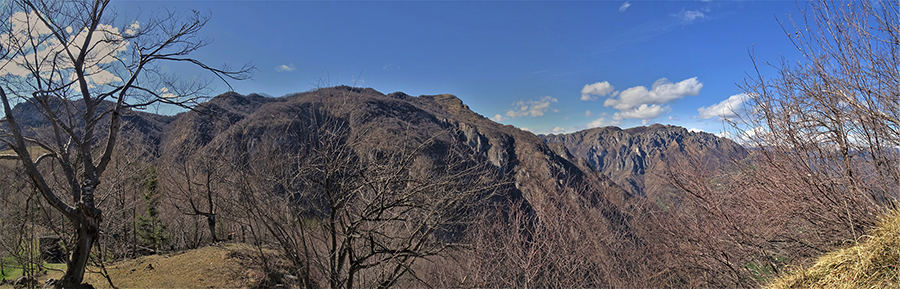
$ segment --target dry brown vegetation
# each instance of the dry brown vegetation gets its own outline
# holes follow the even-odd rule
[[[900,212],[894,211],[884,217],[870,235],[861,236],[854,246],[829,253],[818,258],[812,266],[805,268],[800,266],[793,268],[768,285],[767,288],[895,288],[900,286],[900,247]]]
[[[600,170],[572,156],[563,145],[548,145],[534,134],[498,125],[472,112],[453,95],[411,97],[402,93],[382,94],[371,89],[337,86],[275,99],[227,93],[165,123],[150,123],[138,115],[121,127],[146,122],[143,134],[130,129],[99,147],[85,141],[80,157],[62,155],[67,133],[53,132],[53,121],[33,126],[48,162],[0,162],[0,266],[22,266],[25,275],[36,276],[41,270],[36,241],[46,235],[60,235],[66,253],[92,251],[87,281],[97,287],[265,288],[440,287],[481,288],[754,288],[779,277],[784,287],[817,286],[837,281],[848,286],[890,286],[896,284],[896,220],[889,218],[873,231],[881,214],[896,208],[900,136],[899,28],[895,4],[872,8],[873,3],[815,3],[790,35],[807,57],[802,66],[779,65],[776,79],[754,78],[746,83],[750,109],[734,121],[737,135],[750,127],[758,132],[740,140],[749,152],[710,154],[696,146],[672,146],[640,179],[643,195],[624,190]],[[46,200],[50,191],[82,190],[77,172],[92,169],[91,157],[99,157],[105,172],[96,176],[93,202],[105,217],[91,232],[81,232],[76,219]],[[5,125],[0,133],[22,156],[31,151]],[[36,108],[54,101],[43,95],[24,104]],[[82,100],[102,108],[117,107],[100,99]],[[810,265],[815,257],[840,248],[844,249]],[[75,249],[76,241],[93,238],[86,248]],[[61,202],[87,203],[76,195]],[[86,107],[63,101],[73,112]],[[636,133],[657,128],[632,128]]]
[[[144,256],[108,264],[105,269],[116,288],[256,288],[260,288],[266,281],[266,276],[253,257],[258,253],[254,247],[245,244],[233,243],[226,244],[222,243],[184,252],[176,252],[164,254]],[[86,283],[92,284],[96,288],[113,288],[102,273],[101,268],[90,266],[85,277]],[[63,272],[59,271],[50,271],[38,278],[42,282],[48,279],[59,279]],[[277,255],[271,251],[266,251],[272,258],[277,260]],[[7,285],[0,288],[12,288]]]
[[[725,171],[710,171],[691,169],[704,167],[703,160],[696,157],[670,165],[671,180],[686,193],[686,200],[712,221],[706,222],[699,218],[682,217],[683,236],[700,236],[691,250],[698,250],[707,262],[693,262],[699,264],[720,263],[737,281],[741,269],[751,272],[754,278],[765,281],[783,273],[784,264],[808,264],[816,256],[854,244],[873,231],[880,216],[897,208],[897,194],[900,172],[897,148],[900,144],[898,94],[896,88],[900,80],[898,53],[900,22],[897,3],[837,1],[817,1],[801,7],[804,13],[785,22],[785,30],[803,56],[799,63],[783,62],[770,66],[778,74],[768,79],[759,71],[744,84],[750,109],[740,112],[740,118],[730,120],[735,128],[733,134],[751,150],[750,158],[735,162],[732,169]],[[834,275],[820,280],[846,281],[843,271],[829,266],[817,266],[817,274]],[[889,285],[894,277],[883,275],[884,280],[872,280],[872,284]],[[839,282],[836,287],[857,286]],[[859,251],[862,256],[880,253]]]
[[[98,189],[110,163],[120,136],[120,126],[128,109],[163,102],[184,106],[195,101],[206,86],[204,82],[181,83],[155,69],[156,64],[167,61],[189,63],[220,78],[245,79],[252,67],[246,66],[237,70],[212,68],[188,55],[207,44],[195,35],[207,23],[207,17],[197,13],[183,17],[173,13],[142,19],[144,27],[122,35],[112,25],[128,22],[108,10],[109,1],[36,1],[24,0],[7,2],[0,10],[0,34],[6,35],[0,55],[6,69],[25,69],[25,74],[5,77],[0,82],[0,100],[4,116],[1,120],[0,141],[15,153],[0,155],[0,159],[15,159],[27,175],[33,189],[55,213],[47,213],[46,219],[53,220],[53,214],[64,217],[75,238],[67,242],[67,272],[53,287],[74,288],[81,286],[84,272],[102,230],[103,218]],[[161,83],[183,93],[184,97],[166,98],[155,92]],[[45,153],[32,157],[29,147],[39,146]],[[102,80],[94,76],[107,72],[114,81]],[[84,33],[82,38],[66,31],[73,28]],[[34,121],[44,126],[39,128],[30,124]],[[29,108],[32,114],[20,113]]]

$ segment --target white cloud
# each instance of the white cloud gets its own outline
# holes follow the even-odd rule
[[[291,63],[287,65],[284,65],[284,64],[277,67],[276,66],[276,71],[279,72],[291,72],[296,70],[295,64]]]
[[[584,114],[585,117],[589,117],[593,115],[593,113],[589,110],[587,110]]]
[[[729,97],[729,98],[711,106],[698,108],[699,117],[702,119],[707,119],[715,117],[719,117],[724,119],[737,117],[735,116],[740,112],[745,101],[749,99],[748,95],[744,93],[733,95]]]
[[[12,34],[25,35],[23,36],[36,35],[45,35],[53,32],[39,20],[39,15],[34,11],[27,13],[20,11],[13,14],[9,19],[9,21],[12,25]]]
[[[553,134],[554,133],[564,133],[568,132],[573,131],[577,128],[574,127],[555,127],[551,130]]]
[[[619,12],[623,12],[627,10],[631,5],[629,1],[625,1],[619,8]]]
[[[556,112],[559,111],[550,107],[551,103],[556,103],[557,99],[550,96],[545,96],[538,100],[519,101],[519,102],[513,104],[514,108],[509,110],[505,115],[511,118],[529,116],[536,117],[543,116],[545,111],[551,110],[550,111]]]
[[[673,15],[676,17],[680,18],[683,22],[687,23],[692,22],[695,20],[705,18],[706,16],[704,13],[698,10],[686,10],[682,9],[679,13]]]
[[[697,76],[675,83],[673,83],[664,78],[655,81],[649,90],[643,86],[632,87],[618,93],[618,98],[615,96],[609,98],[604,102],[604,106],[609,107],[611,106],[619,110],[629,110],[645,104],[664,104],[688,96],[696,96],[704,85],[697,80]]]
[[[0,61],[0,76],[12,75],[20,77],[30,76],[31,70],[35,70],[49,77],[54,73],[53,77],[68,77],[71,81],[76,77],[72,70],[74,61],[66,56],[70,55],[62,52],[67,48],[71,50],[73,55],[78,55],[82,49],[87,36],[87,29],[82,29],[76,34],[69,37],[64,44],[54,37],[48,37],[53,31],[41,22],[35,12],[16,12],[8,20],[12,25],[12,29],[6,34],[0,34],[0,43],[25,43],[29,46],[34,45],[34,49],[27,47],[24,54],[19,54],[12,58]],[[107,68],[119,60],[119,54],[127,49],[129,42],[124,40],[117,27],[100,23],[87,46],[88,52],[84,61],[85,72],[89,88],[122,80],[118,77]],[[76,30],[71,27],[65,27],[66,33],[70,34]]]
[[[169,92],[169,90],[167,87],[163,87],[159,89],[158,88],[157,92],[160,93],[160,97],[165,98],[173,98],[178,97],[173,93]]]
[[[138,21],[134,21],[133,23],[129,25],[129,26],[124,32],[125,35],[128,36],[132,36],[136,34],[140,31],[140,25]]]
[[[604,118],[602,117],[590,122],[586,125],[589,128],[618,125],[621,122],[617,121],[608,121]]]
[[[598,96],[602,97],[608,95],[614,91],[614,87],[606,81],[602,82],[597,82],[589,85],[585,85],[581,91],[581,101],[589,101],[596,100]]]
[[[700,132],[704,132],[704,130],[697,128],[691,128],[687,130],[690,132],[695,133]]]
[[[495,115],[495,116],[490,119],[496,122],[499,122],[505,119],[504,118],[502,115],[498,114]]]
[[[763,127],[758,127],[744,131],[744,137],[749,138],[747,139],[752,139],[756,137],[760,136],[766,132],[767,130]]]
[[[636,119],[647,120],[655,118],[669,111],[671,109],[667,106],[665,107],[658,105],[651,105],[643,104],[635,108],[630,110],[626,110],[618,112],[613,115],[613,119],[617,120],[632,119]]]

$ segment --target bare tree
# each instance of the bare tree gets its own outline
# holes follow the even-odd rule
[[[804,59],[796,64],[785,61],[773,66],[778,73],[773,79],[765,78],[761,72],[743,86],[750,97],[748,101],[752,109],[745,114],[739,125],[742,129],[755,129],[745,140],[760,148],[766,160],[773,162],[783,160],[797,173],[806,176],[806,181],[827,196],[835,209],[872,212],[876,208],[895,208],[900,180],[900,153],[896,148],[900,143],[900,77],[900,16],[897,3],[892,1],[822,1],[811,2],[798,19],[791,19],[791,29],[785,30]]]
[[[420,280],[413,264],[441,255],[458,247],[462,239],[461,233],[471,222],[472,210],[502,183],[494,182],[497,171],[472,158],[467,148],[447,140],[457,136],[451,131],[444,131],[425,140],[416,141],[412,139],[395,147],[385,147],[372,150],[367,147],[378,134],[371,131],[377,122],[361,123],[329,109],[308,107],[301,117],[303,124],[291,125],[289,131],[274,138],[262,140],[246,150],[250,158],[245,169],[255,181],[240,188],[245,195],[239,200],[254,221],[251,230],[258,236],[265,232],[294,264],[294,269],[306,286],[316,285],[333,288],[374,287],[394,287],[402,280]]]
[[[91,249],[98,237],[102,214],[95,204],[95,192],[113,154],[122,118],[132,108],[158,103],[167,103],[186,106],[196,102],[205,90],[206,83],[181,82],[155,68],[158,63],[168,61],[194,64],[223,79],[245,79],[252,67],[246,66],[240,69],[213,68],[187,55],[209,43],[196,35],[209,19],[196,12],[183,15],[172,13],[150,18],[143,23],[135,21],[115,28],[115,15],[109,12],[109,1],[23,1],[7,3],[0,31],[3,35],[0,69],[3,73],[0,94],[5,116],[1,121],[6,126],[0,133],[0,140],[14,150],[15,154],[2,156],[20,160],[34,185],[46,201],[68,219],[75,228],[76,241],[65,275],[55,286],[73,288],[81,284]],[[17,105],[35,110],[40,115],[34,115],[47,129],[41,134],[27,132],[12,108]],[[48,182],[49,171],[40,169],[38,163],[54,162],[66,179],[65,187],[57,187]],[[30,147],[40,147],[44,152],[38,156],[31,156]]]
[[[777,273],[786,258],[802,262],[842,245],[845,240],[855,242],[875,223],[879,212],[896,207],[900,182],[900,129],[900,90],[900,10],[896,1],[819,1],[799,3],[801,13],[782,26],[802,57],[798,62],[783,60],[779,63],[760,66],[742,87],[747,95],[746,110],[737,112],[740,117],[729,120],[735,129],[732,135],[751,148],[747,159],[735,160],[727,171],[711,171],[701,158],[694,156],[669,164],[669,181],[685,193],[683,204],[660,220],[670,226],[659,228],[667,234],[684,236],[689,242],[663,244],[673,251],[693,255],[693,264],[704,264],[690,270],[715,286],[752,286]],[[775,71],[774,77],[767,75],[769,67]]]
[[[216,242],[222,240],[216,234],[217,218],[221,205],[220,197],[221,186],[225,184],[224,177],[227,166],[219,158],[209,156],[195,146],[182,148],[181,157],[176,159],[170,156],[163,156],[161,166],[167,168],[161,172],[164,181],[164,186],[174,207],[183,214],[190,216],[201,216],[206,219],[211,241]]]
[[[22,173],[17,170],[15,164],[0,161],[0,174],[2,178],[0,190],[0,229],[4,232],[0,237],[0,249],[3,253],[4,259],[9,258],[12,262],[3,265],[7,268],[13,268],[22,269],[22,277],[34,279],[38,270],[43,263],[40,255],[36,253],[35,242],[41,232],[36,232],[39,226],[35,225],[40,212],[37,208],[37,196],[30,186],[23,180],[16,177],[22,177]]]
[[[107,233],[97,250],[108,250],[103,253],[113,259],[128,257],[133,257],[136,251],[137,238],[136,222],[141,201],[141,192],[146,189],[144,185],[146,183],[147,171],[151,164],[152,154],[149,149],[152,142],[136,133],[128,133],[120,137],[109,165],[108,173],[104,174],[99,187],[103,195],[97,199],[97,206],[103,210],[106,216],[113,216],[104,222],[101,231]]]
[[[630,231],[627,218],[603,200],[596,198],[604,190],[600,187],[566,178],[552,177],[550,183],[534,179],[526,180],[528,187],[540,193],[527,200],[510,198],[492,202],[490,207],[482,212],[476,225],[470,231],[468,240],[473,249],[460,261],[464,264],[462,276],[456,278],[459,287],[476,288],[597,288],[670,287],[651,283],[655,261],[636,241]]]

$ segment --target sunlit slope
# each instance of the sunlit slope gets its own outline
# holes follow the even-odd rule
[[[790,272],[769,285],[768,288],[900,288],[900,275],[897,270],[900,265],[900,211],[893,211],[885,216],[877,227],[867,236],[863,236],[858,244],[852,247],[833,252],[819,258],[817,262],[811,267]]]

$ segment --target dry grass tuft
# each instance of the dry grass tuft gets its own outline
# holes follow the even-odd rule
[[[900,288],[900,275],[897,270],[900,265],[900,211],[893,211],[885,216],[867,239],[852,247],[830,253],[822,257],[811,267],[807,269],[798,268],[780,277],[774,282],[766,288]]]

